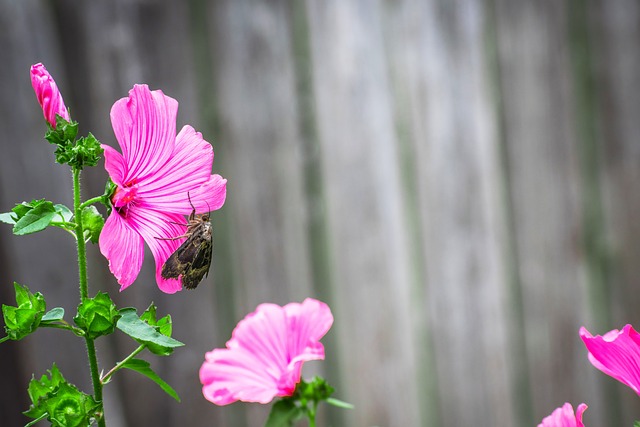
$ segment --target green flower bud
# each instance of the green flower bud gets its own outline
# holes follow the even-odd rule
[[[93,298],[84,299],[78,308],[78,312],[74,320],[77,325],[86,332],[87,336],[94,339],[100,336],[111,334],[114,330],[120,315],[115,305],[112,301],[108,294],[100,292]]]
[[[9,306],[3,304],[2,309],[5,325],[5,330],[10,339],[15,340],[19,340],[33,332],[37,329],[46,310],[46,301],[41,293],[32,294],[26,286],[22,286],[14,282],[17,306]]]

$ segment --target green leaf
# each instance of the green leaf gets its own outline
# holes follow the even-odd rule
[[[6,212],[8,213],[1,213],[0,216],[0,222],[13,225],[16,223],[17,219],[15,218],[15,214],[10,212]]]
[[[72,218],[73,217],[73,213],[67,206],[60,204],[55,204],[54,207],[55,210],[57,215],[65,222],[69,222]]]
[[[83,226],[85,230],[85,237],[88,237],[93,244],[98,243],[98,239],[105,222],[104,218],[99,212],[95,206],[91,205],[84,208],[82,212],[82,218]]]
[[[282,399],[273,404],[269,415],[265,423],[265,427],[292,427],[295,421],[301,419],[304,415],[304,411],[296,405],[294,401],[290,399]]]
[[[160,386],[160,388],[172,397],[179,402],[181,401],[176,391],[167,383],[161,378],[151,369],[150,365],[147,361],[135,358],[133,358],[125,362],[121,367],[135,371],[141,374],[146,376]]]
[[[42,317],[41,322],[54,322],[62,320],[64,316],[65,310],[61,307],[57,307],[49,311]]]
[[[14,226],[13,231],[14,235],[23,235],[38,232],[44,230],[49,225],[56,215],[56,211],[51,201],[42,201],[34,206],[18,219]]]
[[[152,326],[159,332],[165,336],[170,337],[172,333],[172,320],[170,314],[156,321],[157,313],[157,307],[152,303],[139,318]],[[147,343],[147,349],[153,353],[159,355],[165,355],[166,348],[152,343]]]
[[[38,328],[46,310],[46,303],[41,293],[32,294],[27,287],[14,282],[14,286],[17,306],[2,305],[2,311],[5,324],[5,330],[9,338],[13,340],[19,340],[33,332]]]
[[[100,336],[111,334],[115,330],[116,324],[120,318],[120,314],[108,294],[100,292],[93,298],[84,298],[78,308],[78,312],[73,321],[82,329],[84,330],[88,337],[95,339]]]
[[[185,345],[184,344],[159,332],[156,328],[143,321],[137,314],[135,308],[124,308],[119,311],[122,317],[118,321],[116,327],[140,343],[155,349],[154,354],[163,355],[171,354],[174,348]],[[155,344],[155,346],[150,345]]]

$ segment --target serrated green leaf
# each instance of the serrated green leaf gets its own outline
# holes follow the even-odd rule
[[[17,218],[14,213],[10,212],[6,212],[8,213],[1,213],[0,216],[0,222],[13,225],[17,222]]]
[[[37,205],[24,214],[14,225],[13,232],[16,235],[24,235],[42,231],[49,225],[56,215],[56,212],[52,202],[46,201]]]
[[[172,328],[172,320],[170,314],[158,320],[157,317],[157,308],[152,302],[150,305],[140,317],[140,319],[152,326],[160,333],[171,338]],[[164,348],[156,346],[155,344],[150,343],[146,346],[153,354],[164,355]]]
[[[162,390],[179,402],[181,401],[176,391],[167,383],[152,370],[150,366],[149,362],[141,359],[134,358],[125,362],[122,367],[135,371],[147,377],[159,385]]]
[[[296,421],[304,416],[303,410],[299,407],[290,399],[282,399],[273,404],[269,415],[265,423],[265,427],[292,427]]]
[[[171,353],[174,348],[185,345],[184,344],[157,331],[154,327],[149,325],[138,317],[135,308],[125,308],[118,311],[122,316],[118,321],[116,327],[142,344],[154,344],[159,347],[152,346],[150,349],[158,349],[153,354],[163,355],[167,355]]]
[[[57,307],[49,311],[42,317],[41,322],[53,322],[62,320],[64,316],[65,310],[61,307]]]

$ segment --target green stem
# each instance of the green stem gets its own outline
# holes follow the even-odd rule
[[[116,364],[109,372],[102,377],[101,381],[103,385],[107,383],[112,375],[116,372],[121,369],[124,364],[133,358],[147,347],[143,344],[134,350],[131,354],[121,361]]]
[[[98,197],[91,198],[80,204],[80,209],[82,209],[88,206],[102,201],[103,196],[96,196]]]
[[[10,337],[8,336],[3,337],[1,340],[0,338],[0,343],[4,342],[10,339]]]
[[[317,409],[318,402],[314,400],[313,403],[313,409],[308,409],[307,412],[309,420],[309,427],[315,427],[316,425],[316,421],[315,421]]]
[[[80,180],[80,169],[73,168],[73,185],[74,215],[76,223],[76,236],[78,260],[80,296],[81,301],[88,297],[87,266],[86,250],[82,217],[81,193]],[[106,427],[106,423],[104,413],[104,409],[102,393],[102,384],[100,381],[97,357],[94,340],[85,334],[85,340],[90,367],[95,401],[102,405],[102,415],[98,420],[99,427]]]

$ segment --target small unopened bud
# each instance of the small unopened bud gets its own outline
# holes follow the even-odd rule
[[[70,122],[70,117],[60,92],[55,82],[42,63],[31,65],[31,82],[39,103],[43,111],[44,116],[48,123],[54,128],[56,128],[56,114]]]

